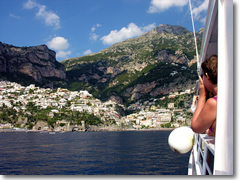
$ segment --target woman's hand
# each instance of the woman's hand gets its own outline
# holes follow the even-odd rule
[[[208,91],[207,93],[207,90],[205,86],[204,87],[203,78],[202,80],[201,76],[199,76],[199,98],[205,98],[206,99]]]

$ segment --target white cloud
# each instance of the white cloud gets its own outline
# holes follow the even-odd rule
[[[97,40],[99,36],[100,35],[98,35],[95,33],[90,33],[90,39],[93,40]]]
[[[18,19],[21,17],[19,16],[17,16],[13,14],[8,15],[13,18]]]
[[[92,27],[91,30],[91,32],[94,32],[96,29],[96,27]]]
[[[91,32],[93,32],[97,29],[96,28],[103,26],[101,24],[97,24],[95,25],[91,28]]]
[[[54,27],[55,29],[59,29],[60,27],[60,20],[59,16],[52,12],[46,9],[48,8],[44,5],[42,5],[34,1],[30,0],[29,0],[24,4],[24,8],[27,9],[33,9],[33,8],[37,9],[36,17],[40,17],[38,18],[43,19],[46,25]]]
[[[87,49],[89,50],[84,51],[83,54],[86,55],[91,54],[92,53],[91,49]]]
[[[193,12],[194,17],[196,20],[200,19],[200,21],[204,23],[205,22],[205,17],[203,18],[202,16],[201,18],[201,13],[205,11],[207,11],[209,2],[209,0],[204,0],[203,4],[202,2],[198,7],[193,8],[192,12]]]
[[[97,30],[95,29],[102,26],[101,24],[95,24],[97,25],[93,25],[92,29],[91,27],[90,38],[92,40],[97,40],[99,36],[100,35],[98,35],[93,31]]]
[[[204,17],[200,19],[200,22],[204,25],[206,21],[206,17]]]
[[[67,55],[71,55],[71,51],[67,51],[68,47],[69,49],[70,43],[69,45],[68,40],[63,37],[57,36],[59,37],[55,37],[51,39],[51,40],[46,43],[49,48],[56,50],[56,57],[59,58],[66,58],[69,56]]]
[[[170,8],[175,6],[178,7],[182,7],[188,4],[188,0],[151,0],[151,5],[148,10],[148,13],[157,13],[162,12]]]
[[[63,37],[58,37],[60,36],[53,38],[51,41],[47,42],[48,47],[49,47],[55,50],[59,51],[66,50],[69,46],[68,40]]]
[[[156,24],[154,23],[152,24],[150,24],[144,27],[143,26],[143,31],[146,32],[150,31],[151,30],[156,27]]]
[[[96,24],[96,27],[101,27],[103,25],[99,24]]]
[[[120,30],[113,30],[107,35],[102,37],[101,39],[103,43],[104,44],[108,44],[110,45],[115,43],[120,42],[129,38],[137,37],[138,36],[145,32],[146,32],[155,27],[155,23],[153,24],[148,25],[144,27],[138,27],[136,24],[132,23],[131,23],[127,26],[129,27],[124,27]]]
[[[29,0],[24,4],[24,8],[27,9],[31,9],[39,5],[35,2],[31,0]]]
[[[71,51],[59,51],[56,53],[56,57],[59,58],[63,58],[63,59],[68,57],[68,55],[71,55]]]

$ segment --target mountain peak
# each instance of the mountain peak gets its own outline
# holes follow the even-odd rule
[[[162,24],[157,27],[148,32],[143,34],[143,36],[145,36],[158,33],[169,33],[177,35],[181,35],[191,32],[185,28],[181,26],[175,25]]]

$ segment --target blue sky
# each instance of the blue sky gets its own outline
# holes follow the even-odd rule
[[[128,38],[132,38],[137,37],[144,32],[148,31],[161,24],[179,25],[187,28],[188,30],[192,31],[191,15],[189,9],[189,0],[0,0],[0,20],[1,24],[0,33],[0,41],[4,43],[11,44],[15,46],[32,46],[44,44],[57,52],[57,61],[69,58],[82,56],[91,53],[98,52],[116,43],[124,40]],[[191,0],[195,24],[196,31],[203,27],[207,12],[208,0]]]

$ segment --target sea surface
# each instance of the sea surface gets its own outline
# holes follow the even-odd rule
[[[174,152],[169,148],[168,141],[168,137],[171,131],[121,131],[119,132],[71,132],[51,134],[35,132],[28,133],[24,132],[4,132],[0,133],[0,174],[3,175],[187,175],[188,162],[189,158],[189,153],[185,154],[179,154]]]

